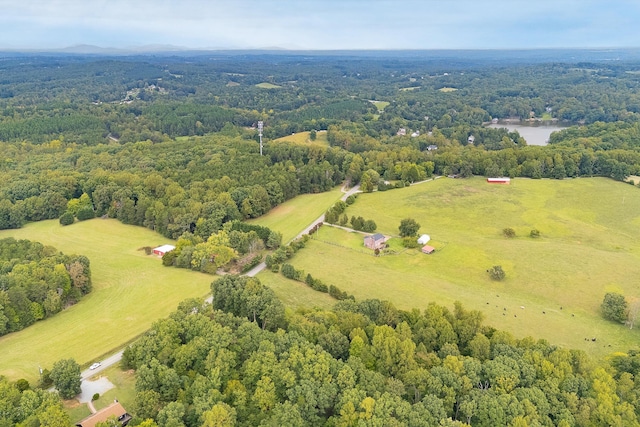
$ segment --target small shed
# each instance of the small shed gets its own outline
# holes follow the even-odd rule
[[[506,184],[506,185],[510,184],[510,178],[508,177],[499,177],[495,178],[487,178],[487,182],[489,183],[500,184]]]
[[[153,254],[158,256],[161,257],[165,255],[165,253],[169,252],[175,249],[175,246],[167,244],[163,245],[153,249]]]
[[[120,426],[127,426],[132,417],[119,402],[115,401],[113,404],[95,413],[75,424],[78,427],[94,427],[96,424],[106,422],[110,417],[114,417],[116,419]]]
[[[418,240],[417,239],[418,244],[423,245],[427,244],[430,240],[430,236],[426,234],[422,234]]]
[[[378,249],[382,249],[384,246],[386,240],[385,236],[379,233],[376,233],[376,234],[364,237],[364,243],[365,247],[366,247],[373,250]]]
[[[434,252],[435,250],[435,248],[431,246],[427,245],[426,245],[422,247],[421,251],[426,254],[430,254]]]

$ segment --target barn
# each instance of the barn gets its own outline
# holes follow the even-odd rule
[[[431,246],[427,245],[426,245],[422,247],[421,251],[426,254],[430,254],[434,252],[435,250],[435,248]]]
[[[510,178],[508,177],[500,177],[496,178],[487,178],[487,182],[489,183],[500,184],[506,184],[506,185],[510,184]]]
[[[153,254],[158,256],[160,257],[164,256],[164,254],[175,249],[175,246],[167,244],[166,244],[164,245],[163,245],[153,249]]]

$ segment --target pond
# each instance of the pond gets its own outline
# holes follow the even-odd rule
[[[507,128],[510,132],[516,130],[524,138],[528,145],[536,145],[543,146],[548,144],[549,137],[553,132],[565,129],[568,127],[546,122],[544,123],[526,124],[521,123],[493,123],[486,126],[490,128]]]

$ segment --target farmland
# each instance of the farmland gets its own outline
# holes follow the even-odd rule
[[[37,323],[21,331],[0,338],[0,374],[14,380],[24,378],[34,382],[37,378],[38,367],[49,368],[58,359],[72,357],[81,364],[87,365],[114,349],[120,347],[148,329],[155,320],[165,317],[175,309],[180,301],[190,297],[202,297],[208,293],[211,276],[182,269],[164,268],[157,257],[147,255],[138,248],[168,243],[166,239],[147,229],[122,224],[115,220],[94,219],[65,227],[60,226],[57,220],[32,223],[19,230],[2,230],[0,238],[12,236],[17,239],[28,239],[52,246],[65,253],[76,253],[86,255],[91,261],[93,291],[80,302],[49,319]]]
[[[307,194],[298,196],[291,200],[287,201],[271,210],[268,214],[254,220],[248,222],[267,227],[275,231],[282,233],[284,244],[292,239],[306,227],[318,218],[340,198],[342,193],[338,186],[332,190],[327,192],[316,194]]]
[[[491,325],[520,337],[529,335],[571,348],[580,348],[597,357],[636,346],[639,333],[602,319],[598,310],[604,294],[611,291],[621,292],[631,300],[640,295],[636,278],[639,274],[640,234],[637,227],[640,222],[640,192],[632,186],[600,178],[555,181],[545,180],[514,180],[510,186],[490,185],[480,178],[462,180],[442,179],[400,190],[360,195],[356,203],[347,209],[347,214],[375,219],[381,233],[396,234],[400,219],[412,217],[422,225],[421,232],[430,234],[437,253],[427,256],[415,250],[377,258],[354,247],[354,234],[324,227],[318,240],[314,240],[291,261],[295,266],[354,295],[357,299],[372,298],[389,299],[402,309],[423,308],[431,301],[449,305],[459,299],[467,308],[481,310]],[[493,265],[502,265],[508,277],[502,282],[491,281],[485,271]],[[508,226],[516,230],[516,237],[508,240],[501,231]],[[529,237],[530,230],[536,228],[542,235],[536,239]]]

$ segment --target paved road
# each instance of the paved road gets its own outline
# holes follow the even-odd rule
[[[101,366],[93,370],[87,369],[80,374],[83,381],[117,363],[119,363],[122,357],[123,351],[122,350],[100,361]],[[324,221],[324,213],[318,218],[302,231],[292,240],[296,239],[309,232],[316,224]],[[357,185],[348,190],[343,186],[342,190],[344,194],[341,198],[343,202],[351,195],[359,192],[360,185]],[[245,274],[246,276],[253,277],[266,268],[266,264],[262,262]],[[211,303],[212,301],[212,295],[204,301]]]
[[[83,381],[102,371],[115,364],[119,362],[122,358],[123,350],[122,350],[110,356],[99,362],[101,363],[101,366],[93,370],[88,369],[82,372],[81,373],[81,378]]]

